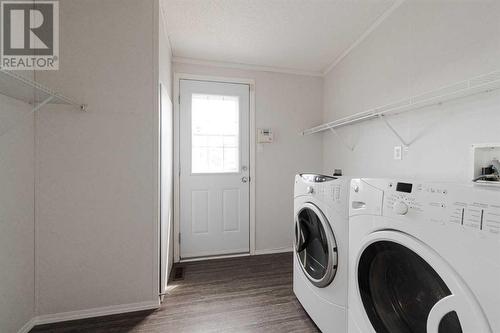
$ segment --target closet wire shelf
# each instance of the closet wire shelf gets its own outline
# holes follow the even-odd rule
[[[86,104],[79,103],[70,98],[51,89],[31,79],[11,71],[0,69],[0,94],[28,103],[34,106],[33,112],[39,109],[43,106],[49,103],[71,105],[77,107],[84,112],[88,109]]]
[[[500,89],[500,71],[496,71],[491,73],[482,75],[463,81],[429,92],[393,103],[378,107],[343,118],[307,129],[298,134],[309,135],[327,130],[331,130],[335,133],[334,129],[373,119],[380,119],[384,120],[394,134],[398,136],[403,143],[405,143],[397,132],[390,125],[384,118],[386,116],[399,114],[414,110],[441,104],[457,99],[488,92]]]
[[[5,128],[0,128],[0,137],[2,137],[16,128],[33,114],[49,103],[56,104],[70,105],[77,107],[82,111],[87,111],[87,105],[79,103],[64,95],[56,92],[49,88],[35,81],[11,71],[0,69],[0,95],[2,95],[27,103],[32,106],[31,111],[26,113],[16,121]]]

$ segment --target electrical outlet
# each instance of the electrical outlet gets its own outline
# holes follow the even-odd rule
[[[403,159],[404,159],[408,158],[409,152],[409,146],[403,146],[402,160]]]
[[[402,146],[395,146],[394,149],[394,160],[402,160]]]

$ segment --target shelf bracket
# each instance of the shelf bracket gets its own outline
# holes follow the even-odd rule
[[[24,122],[24,119],[33,114],[40,109],[49,103],[54,99],[54,96],[50,96],[41,102],[37,105],[33,107],[31,111],[22,116],[14,125],[1,132],[0,133],[0,138],[11,130],[17,127],[20,123]]]
[[[49,103],[54,99],[54,96],[50,96],[35,106],[34,107],[31,112],[32,113],[36,112],[37,111]]]
[[[355,146],[352,146],[348,144],[346,140],[344,140],[344,139],[334,128],[330,127],[328,129],[337,137],[348,150],[353,151],[354,151]]]
[[[408,147],[411,144],[406,142],[406,141],[398,132],[388,121],[384,116],[383,114],[378,114],[378,118],[382,120],[391,131],[399,140],[404,146]]]

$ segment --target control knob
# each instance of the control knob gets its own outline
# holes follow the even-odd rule
[[[408,206],[405,202],[399,201],[401,202],[396,202],[393,207],[393,211],[398,215],[406,215],[408,211]]]

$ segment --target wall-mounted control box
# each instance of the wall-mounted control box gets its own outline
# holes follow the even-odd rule
[[[258,129],[258,133],[257,142],[260,143],[273,143],[274,139],[274,135],[271,129]]]
[[[496,144],[476,144],[472,145],[472,167],[471,178],[476,183],[483,184],[500,186],[500,143]]]

